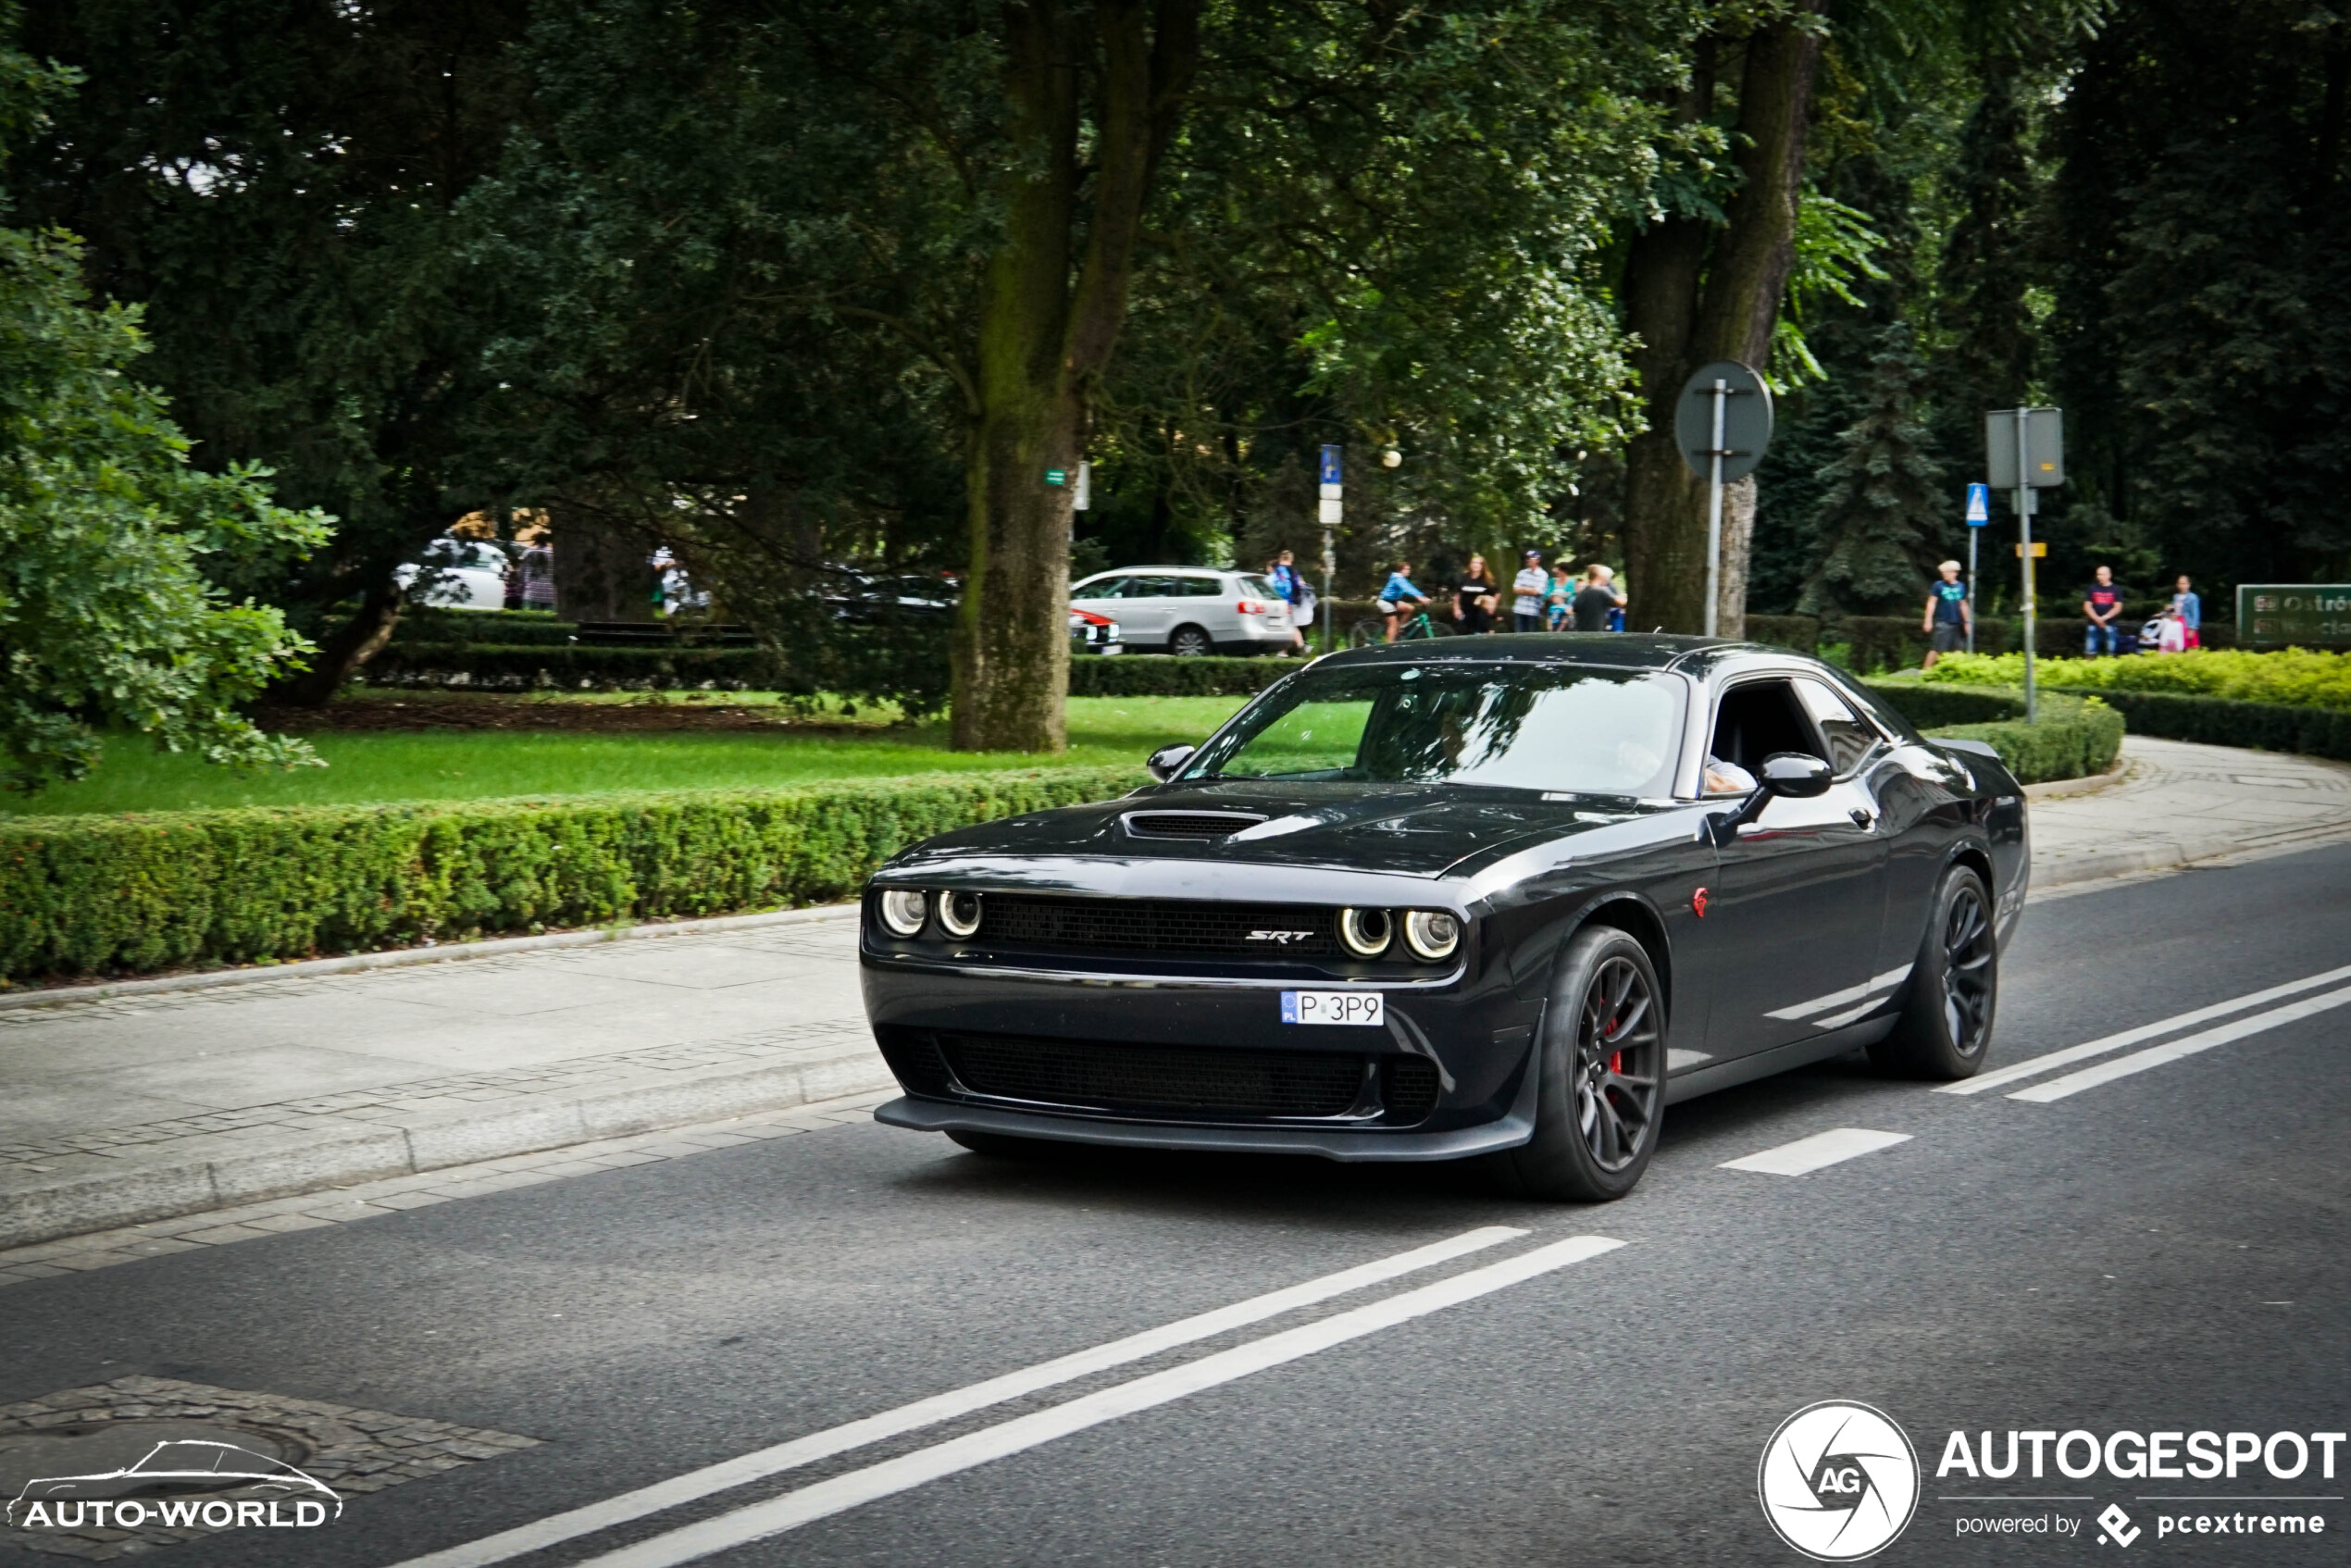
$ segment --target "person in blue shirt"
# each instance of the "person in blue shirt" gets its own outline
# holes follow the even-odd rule
[[[1298,612],[1301,592],[1301,580],[1295,568],[1293,553],[1284,549],[1268,564],[1265,574],[1276,595],[1289,607],[1293,637],[1293,651],[1302,651],[1305,644]]]
[[[1922,667],[1931,669],[1943,653],[1964,652],[1966,636],[1972,619],[1967,586],[1960,581],[1961,566],[1957,560],[1946,560],[1938,567],[1939,579],[1930,586],[1922,629],[1932,638]]]
[[[1399,559],[1393,564],[1391,573],[1379,595],[1381,612],[1387,620],[1386,641],[1393,642],[1397,638],[1405,615],[1424,609],[1430,597],[1415,586],[1409,578],[1410,561]]]
[[[2184,648],[2193,649],[2200,647],[2200,597],[2193,591],[2190,578],[2183,574],[2177,580],[2177,591],[2171,600],[2172,610],[2183,624]]]

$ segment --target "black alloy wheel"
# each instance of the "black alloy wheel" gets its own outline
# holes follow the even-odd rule
[[[1949,1080],[1972,1076],[1983,1067],[1996,1016],[1997,949],[1989,894],[1979,873],[1964,865],[1948,868],[1937,889],[1921,949],[1909,980],[1909,996],[1892,1033],[1870,1049],[1873,1061],[1884,1070],[1908,1076]]]
[[[1660,1039],[1652,985],[1629,959],[1618,955],[1604,962],[1586,989],[1579,1027],[1575,1085],[1578,1126],[1594,1164],[1611,1175],[1625,1170],[1648,1145],[1661,1084]]]
[[[1657,1146],[1664,1107],[1667,1025],[1661,989],[1647,952],[1630,933],[1609,927],[1587,927],[1571,939],[1560,963],[1533,1068],[1539,1075],[1535,1131],[1526,1145],[1492,1157],[1488,1166],[1503,1186],[1524,1196],[1601,1202],[1625,1196],[1636,1185]]]

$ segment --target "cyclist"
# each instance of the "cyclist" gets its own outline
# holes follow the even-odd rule
[[[1379,595],[1380,611],[1387,620],[1385,641],[1396,641],[1405,614],[1424,611],[1430,597],[1415,586],[1409,578],[1410,561],[1399,559],[1393,564],[1392,571]]]

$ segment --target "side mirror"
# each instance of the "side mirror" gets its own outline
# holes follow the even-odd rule
[[[1711,817],[1715,844],[1725,845],[1735,841],[1741,828],[1758,819],[1773,797],[1810,798],[1825,794],[1834,780],[1828,763],[1810,754],[1785,752],[1769,754],[1760,765],[1759,786],[1735,811]]]
[[[1177,743],[1163,747],[1151,754],[1146,763],[1147,769],[1156,780],[1165,782],[1179,773],[1196,753],[1197,748],[1189,744]]]
[[[1819,757],[1804,753],[1785,752],[1769,754],[1762,762],[1760,781],[1764,792],[1794,798],[1812,798],[1825,793],[1832,784],[1833,777],[1829,765]]]

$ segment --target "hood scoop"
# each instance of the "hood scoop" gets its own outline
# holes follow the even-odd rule
[[[1137,811],[1125,814],[1121,819],[1127,835],[1137,838],[1195,840],[1220,840],[1268,821],[1265,815],[1250,812],[1171,811]]]

